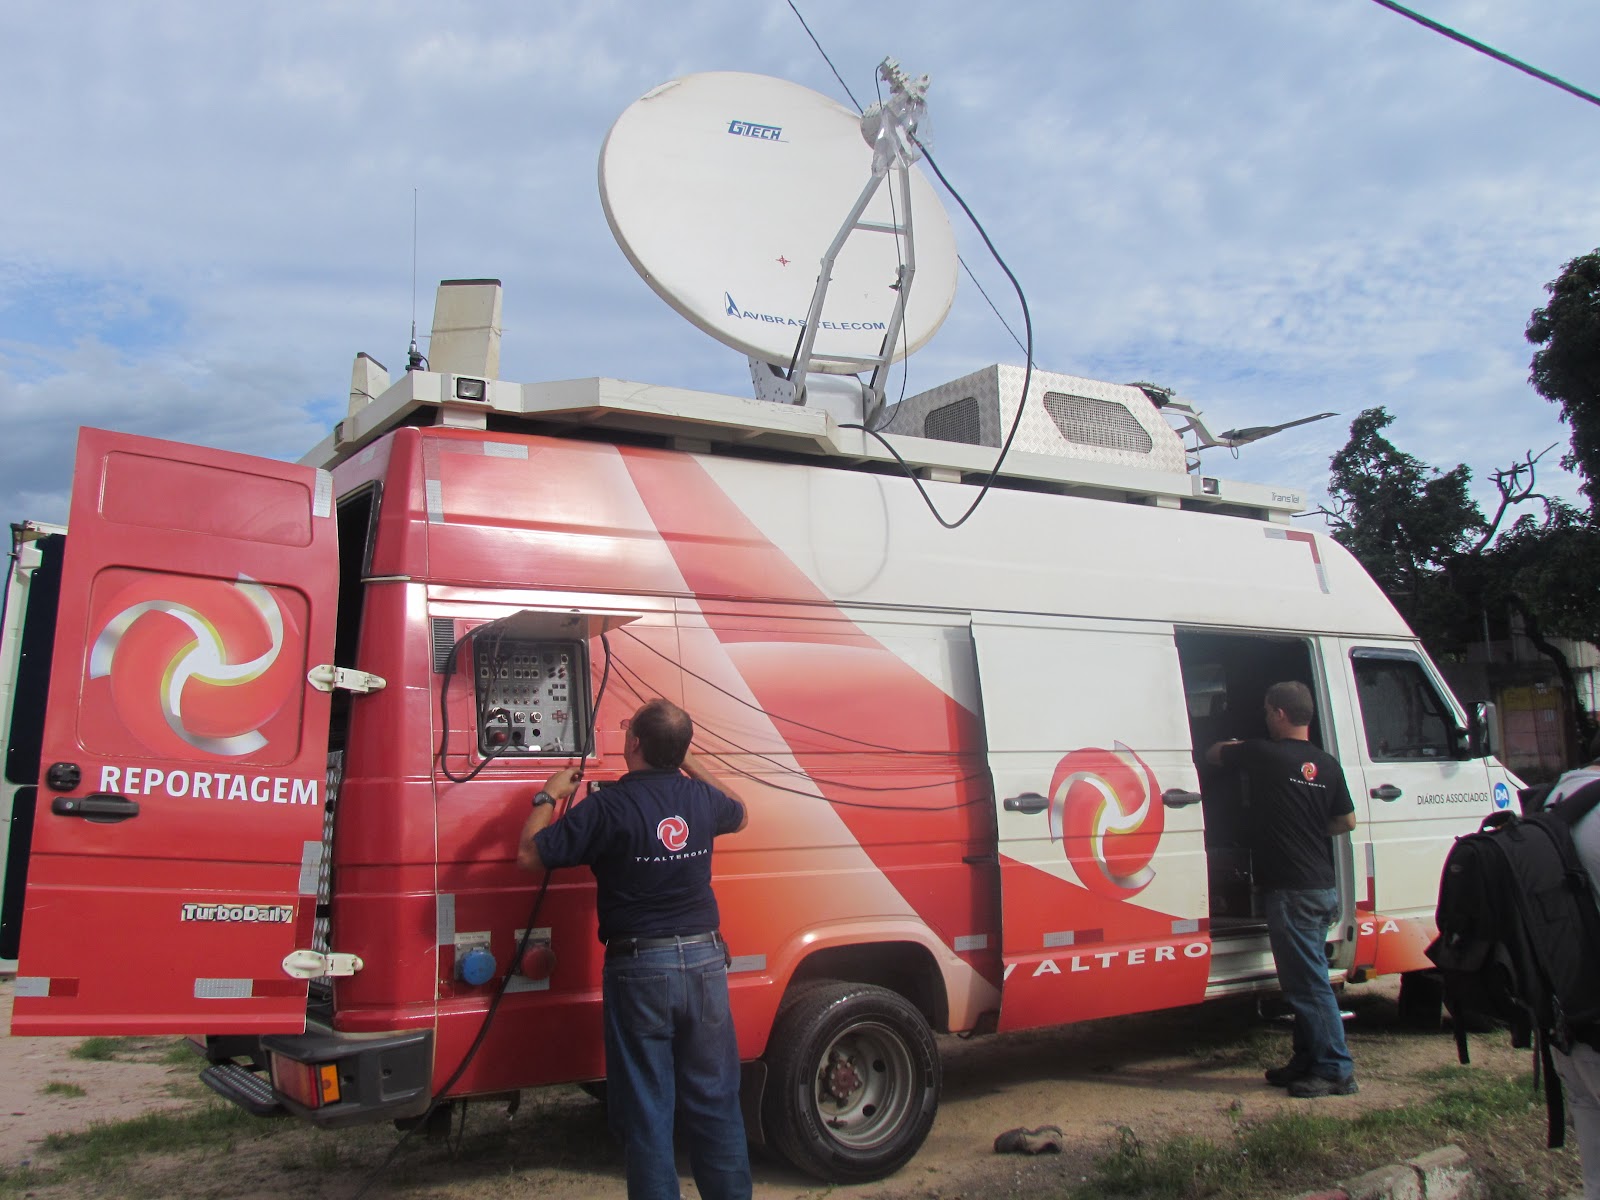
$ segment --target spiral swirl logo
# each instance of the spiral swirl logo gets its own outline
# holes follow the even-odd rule
[[[1156,876],[1151,864],[1164,828],[1164,811],[1154,773],[1130,748],[1116,742],[1113,750],[1086,748],[1068,753],[1057,765],[1050,787],[1049,823],[1052,840],[1061,840],[1066,856],[1085,887],[1101,895],[1123,900],[1144,889]]]
[[[657,836],[668,851],[676,853],[684,849],[688,840],[688,827],[686,821],[678,815],[661,819],[657,828]]]
[[[268,587],[244,578],[234,583],[189,577],[143,576],[109,596],[89,655],[88,678],[108,680],[112,708],[119,720],[146,747],[160,754],[185,754],[193,750],[231,759],[256,754],[269,744],[264,729],[295,693],[299,678],[295,654],[284,652],[291,641],[297,650],[301,637],[279,598]]]

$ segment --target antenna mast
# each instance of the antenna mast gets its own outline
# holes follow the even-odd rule
[[[426,368],[428,364],[427,358],[420,353],[416,336],[418,217],[418,188],[413,188],[413,230],[411,335],[408,352],[408,372]]]
[[[914,134],[925,113],[929,77],[908,78],[893,58],[885,58],[876,71],[891,93],[886,101],[872,104],[860,117],[861,134],[874,152],[870,178],[823,256],[802,336],[786,373],[796,405],[806,404],[806,374],[814,363],[829,363],[857,372],[872,370],[871,380],[864,386],[864,414],[868,422],[883,402],[883,383],[904,318],[915,267],[910,168],[922,155]],[[904,249],[894,284],[896,299],[877,357],[867,358],[817,353],[814,347],[835,262],[848,237],[857,231],[892,235]],[[891,173],[898,200],[895,223],[862,221],[863,212]]]

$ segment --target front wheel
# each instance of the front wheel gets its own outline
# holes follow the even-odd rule
[[[778,1014],[767,1057],[770,1076],[763,1116],[767,1133],[780,1152],[797,1168],[828,1182],[849,1183],[879,1179],[899,1169],[918,1151],[932,1126],[940,1095],[941,1066],[932,1032],[920,1011],[897,993],[875,986],[830,982],[812,986],[794,996]]]

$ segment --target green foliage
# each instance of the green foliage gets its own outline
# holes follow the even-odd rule
[[[1442,472],[1394,446],[1383,433],[1395,420],[1383,407],[1364,410],[1352,424],[1349,442],[1332,458],[1328,490],[1332,507],[1324,510],[1336,539],[1356,556],[1425,642],[1441,654],[1471,638],[1478,608],[1449,573],[1489,528],[1469,491],[1472,474],[1464,464]]]
[[[1489,555],[1497,580],[1505,590],[1528,598],[1546,635],[1600,643],[1600,528],[1581,511],[1560,501],[1551,501],[1547,520],[1539,522],[1527,513],[1498,539]]]
[[[1117,1145],[1096,1163],[1094,1175],[1073,1194],[1079,1199],[1133,1196],[1169,1200],[1191,1197],[1278,1195],[1328,1178],[1331,1173],[1356,1160],[1375,1166],[1430,1149],[1460,1133],[1500,1128],[1513,1118],[1527,1118],[1537,1097],[1530,1078],[1508,1079],[1477,1071],[1454,1068],[1440,1074],[1438,1088],[1422,1103],[1365,1112],[1351,1119],[1328,1112],[1289,1110],[1260,1121],[1237,1125],[1230,1140],[1221,1142],[1186,1134],[1148,1143],[1129,1127],[1119,1128]]]
[[[1546,288],[1551,300],[1531,314],[1524,336],[1539,347],[1530,364],[1530,381],[1540,394],[1560,407],[1562,418],[1572,430],[1571,449],[1562,464],[1583,475],[1582,491],[1590,500],[1590,517],[1600,517],[1600,249],[1572,259]]]
[[[87,1094],[86,1090],[78,1084],[57,1080],[50,1080],[39,1089],[41,1095],[57,1095],[70,1098],[81,1098]]]
[[[70,1051],[70,1056],[77,1059],[92,1061],[111,1061],[117,1058],[118,1052],[124,1044],[122,1039],[96,1036],[88,1038]]]
[[[92,1123],[87,1129],[69,1133],[50,1134],[43,1140],[46,1150],[62,1156],[61,1168],[69,1172],[101,1169],[110,1164],[137,1155],[203,1148],[224,1151],[234,1138],[267,1136],[277,1131],[277,1123],[262,1120],[233,1105],[212,1100],[195,1109],[151,1112],[130,1120]]]

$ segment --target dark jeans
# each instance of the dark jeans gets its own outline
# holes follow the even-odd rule
[[[1281,889],[1264,892],[1269,937],[1282,993],[1294,1014],[1292,1063],[1299,1069],[1330,1080],[1342,1080],[1353,1075],[1353,1062],[1348,1052],[1336,998],[1329,981],[1325,945],[1327,931],[1339,916],[1338,893],[1333,889],[1292,890]]]
[[[729,1005],[723,945],[708,942],[651,949],[606,959],[603,977],[608,1102],[611,1125],[624,1142],[629,1200],[678,1200],[680,1193],[673,1146],[674,1116],[685,1138],[692,1173],[703,1200],[749,1200],[752,1186],[740,1101],[740,1070],[736,1038]]]

